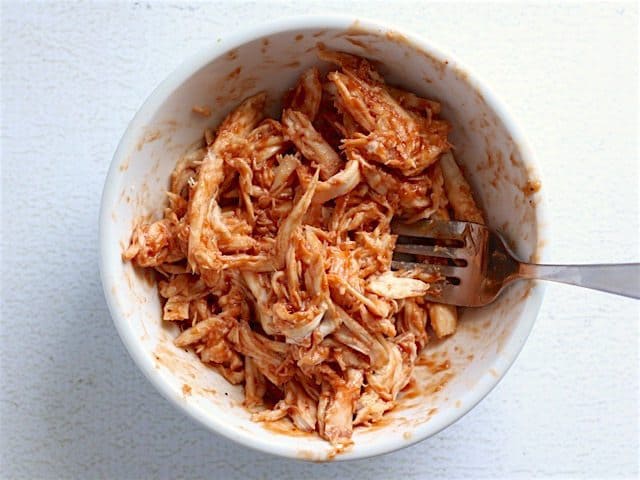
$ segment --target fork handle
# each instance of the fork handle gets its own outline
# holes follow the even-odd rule
[[[547,280],[580,286],[637,299],[640,299],[640,263],[618,264],[572,265],[541,265],[522,263],[517,274],[517,278],[538,279]]]

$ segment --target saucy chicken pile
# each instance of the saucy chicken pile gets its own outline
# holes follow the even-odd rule
[[[124,257],[136,266],[157,270],[159,292],[164,302],[163,320],[177,323],[182,329],[174,344],[192,350],[231,383],[244,385],[245,403],[255,421],[270,422],[287,417],[299,430],[317,433],[339,449],[350,444],[354,426],[377,423],[396,404],[399,393],[410,381],[416,358],[432,333],[441,338],[454,332],[457,319],[456,307],[427,303],[422,296],[438,278],[423,271],[391,271],[391,262],[396,239],[389,228],[393,219],[408,223],[431,218],[483,221],[468,186],[449,150],[449,124],[439,117],[440,104],[388,85],[367,60],[344,53],[321,50],[319,56],[333,66],[326,75],[313,68],[303,73],[296,86],[285,95],[281,119],[265,118],[266,95],[261,92],[245,100],[214,130],[206,130],[201,146],[180,158],[172,174],[163,219],[136,225]]]

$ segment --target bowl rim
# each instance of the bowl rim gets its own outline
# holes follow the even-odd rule
[[[415,48],[426,52],[436,60],[448,62],[448,67],[459,69],[467,73],[467,80],[472,88],[481,93],[486,102],[501,120],[517,145],[531,177],[542,179],[538,162],[522,131],[505,106],[477,75],[453,55],[422,36],[403,27],[359,16],[334,14],[292,16],[240,29],[187,58],[151,92],[129,123],[115,151],[104,183],[99,216],[99,268],[105,299],[118,334],[134,362],[156,389],[178,409],[212,431],[252,449],[284,457],[301,460],[298,450],[284,445],[267,437],[257,437],[246,431],[230,427],[224,420],[202,414],[189,403],[179,402],[174,389],[159,375],[141,342],[132,333],[124,314],[109,285],[109,277],[113,277],[115,266],[109,260],[109,251],[114,250],[110,210],[118,198],[116,178],[122,175],[119,165],[134,143],[143,124],[166,100],[171,93],[202,67],[231,51],[255,39],[274,34],[303,29],[331,29],[346,30],[353,26],[373,34],[382,35],[390,31],[401,34]],[[540,310],[545,288],[542,283],[536,282],[531,287],[528,308],[532,313],[518,343],[510,346],[506,360],[500,363],[498,377],[484,375],[466,395],[464,407],[450,410],[415,428],[411,439],[388,440],[371,447],[364,445],[359,449],[336,456],[331,460],[336,461],[366,458],[399,450],[431,437],[458,421],[477,405],[504,377],[519,355],[532,329]],[[541,247],[539,239],[548,239],[547,207],[544,195],[538,195],[536,207],[536,232],[538,240],[537,253],[540,259],[547,258],[548,246]],[[500,362],[497,357],[492,366]]]

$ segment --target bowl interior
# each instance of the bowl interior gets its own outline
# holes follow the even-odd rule
[[[329,68],[317,59],[317,44],[375,59],[388,82],[443,103],[443,116],[453,124],[452,143],[491,225],[505,233],[523,259],[536,259],[541,246],[539,197],[525,188],[535,177],[529,156],[495,101],[452,59],[402,35],[374,25],[358,22],[325,29],[312,25],[262,35],[230,49],[217,48],[221,53],[212,61],[185,65],[153,93],[129,128],[119,147],[105,188],[101,227],[103,284],[118,329],[132,356],[162,393],[208,427],[250,446],[281,455],[323,461],[332,453],[329,445],[315,436],[292,432],[284,422],[268,426],[252,422],[242,404],[243,392],[200,363],[195,355],[172,345],[176,330],[161,321],[161,307],[155,287],[144,275],[120,260],[121,249],[128,243],[134,222],[141,216],[160,217],[169,176],[179,156],[201,137],[205,127],[214,126],[242,99],[263,89],[269,93],[271,113],[277,115],[282,93],[293,85],[300,73],[312,65]],[[497,382],[520,351],[537,313],[542,293],[538,285],[522,283],[510,288],[497,302],[486,308],[464,311],[457,334],[443,341],[432,341],[423,353],[426,365],[417,368],[415,382],[402,396],[399,407],[383,422],[369,429],[355,428],[354,447],[336,458],[355,458],[386,452],[424,438],[451,424],[476,404]],[[208,105],[212,111],[210,119],[191,113],[194,105]],[[448,359],[450,368],[437,371]]]

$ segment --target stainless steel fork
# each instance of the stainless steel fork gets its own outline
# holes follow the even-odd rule
[[[438,275],[441,280],[433,284],[427,299],[441,303],[472,307],[485,305],[494,301],[504,288],[514,281],[522,279],[541,279],[571,284],[638,299],[640,295],[640,263],[585,265],[539,265],[520,261],[500,235],[485,226],[469,222],[428,220],[408,225],[397,223],[392,224],[392,231],[399,235],[393,258],[392,269],[419,268]]]

